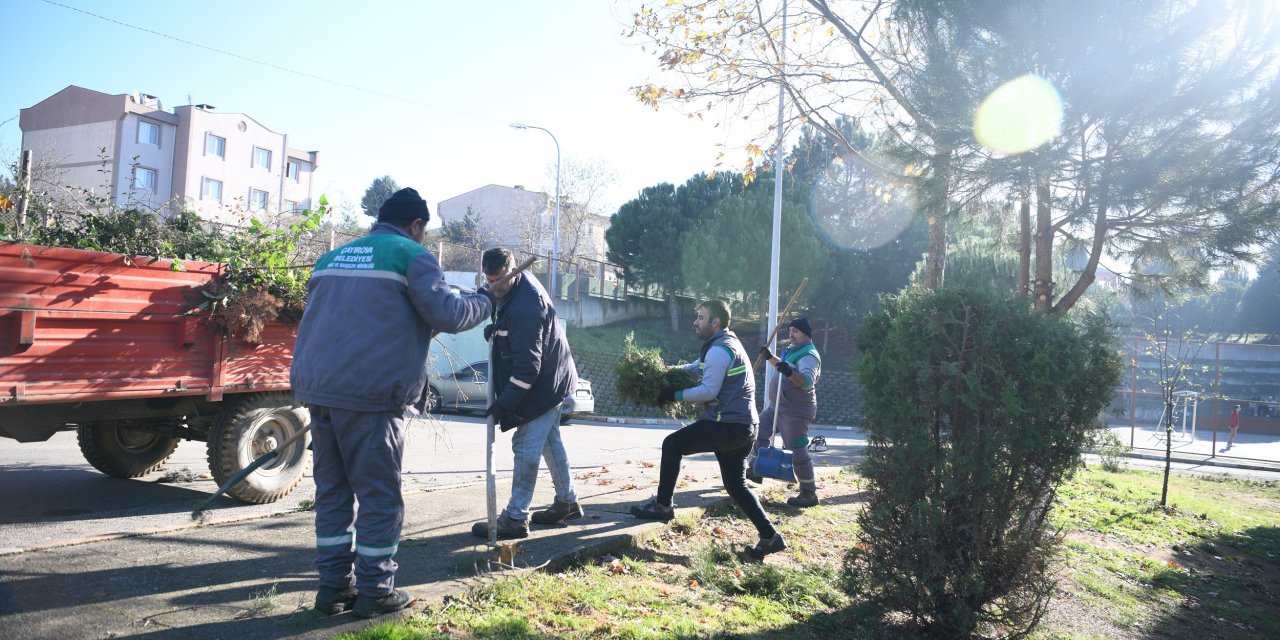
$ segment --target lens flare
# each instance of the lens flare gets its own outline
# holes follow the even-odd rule
[[[1060,134],[1063,117],[1063,105],[1058,93],[1048,81],[1032,73],[1004,83],[985,98],[975,114],[973,127],[976,140],[985,147],[994,151],[1013,155],[1033,150],[1051,141]]]
[[[910,225],[914,208],[914,192],[907,180],[915,174],[910,166],[902,172],[903,178],[899,180],[881,178],[854,162],[845,162],[837,158],[813,178],[809,194],[808,211],[816,226],[829,243],[845,248],[866,251],[891,243]]]

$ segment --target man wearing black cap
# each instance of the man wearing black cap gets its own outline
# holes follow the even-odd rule
[[[494,298],[486,291],[464,296],[455,295],[446,283],[436,258],[422,244],[430,215],[425,201],[410,187],[396,192],[380,207],[378,221],[367,234],[320,257],[308,283],[308,303],[298,329],[291,370],[294,397],[311,411],[318,581],[316,609],[328,615],[351,609],[355,616],[370,617],[408,608],[416,599],[394,585],[396,553],[403,519],[400,472],[405,438],[404,409],[416,401],[424,389],[429,343],[435,331],[456,333],[478,325],[491,313]]]
[[[798,316],[788,326],[790,345],[782,351],[781,357],[775,356],[767,345],[760,350],[771,364],[775,365],[779,375],[773,377],[766,391],[768,400],[774,404],[763,411],[757,438],[752,450],[749,468],[753,469],[757,453],[760,447],[769,445],[773,437],[775,422],[782,436],[784,448],[792,451],[794,472],[800,484],[799,494],[786,500],[789,505],[800,507],[816,506],[819,502],[816,492],[816,481],[813,463],[808,451],[808,429],[816,414],[816,397],[815,388],[821,373],[821,359],[812,341],[812,326],[805,316]],[[760,476],[752,472],[746,477],[756,483],[764,482]],[[783,389],[779,398],[778,385]]]

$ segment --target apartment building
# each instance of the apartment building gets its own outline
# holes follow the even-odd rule
[[[553,244],[554,198],[543,192],[525,190],[520,184],[512,187],[490,184],[439,202],[436,210],[442,224],[462,220],[469,208],[477,219],[487,242],[500,246],[549,255]],[[604,237],[611,218],[582,210],[570,200],[563,198],[560,213],[560,254],[567,258],[572,252],[578,256],[604,261],[607,248]]]
[[[164,110],[158,97],[139,93],[111,95],[73,85],[20,112],[23,149],[31,149],[41,164],[57,174],[57,183],[101,194],[120,206],[139,206],[162,210],[191,209],[210,220],[238,223],[247,215],[307,209],[312,205],[313,174],[318,165],[316,151],[303,151],[289,146],[289,135],[272,131],[246,114],[220,112],[208,104],[178,106],[171,111]]]

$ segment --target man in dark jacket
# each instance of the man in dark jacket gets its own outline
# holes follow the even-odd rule
[[[515,266],[510,250],[496,247],[483,253],[482,268],[498,300],[496,322],[485,330],[492,340],[495,399],[485,415],[494,415],[503,432],[516,429],[512,439],[514,458],[512,495],[507,506],[496,520],[497,537],[501,539],[528,537],[530,519],[536,524],[553,524],[583,516],[572,482],[569,463],[560,432],[561,403],[574,391],[577,382],[575,366],[564,331],[548,293],[532,275],[526,272],[504,285],[494,284]],[[533,497],[540,461],[544,456],[555,488],[555,502],[550,508],[529,515],[528,509]],[[488,522],[473,525],[473,535],[488,538]]]
[[[309,408],[312,422],[313,472],[316,485],[315,519],[319,583],[315,609],[329,615],[352,609],[355,616],[369,617],[410,607],[415,598],[394,586],[396,553],[403,520],[401,466],[405,436],[404,410],[424,391],[429,343],[434,331],[459,332],[478,325],[491,313],[493,298],[486,292],[465,296],[455,295],[445,282],[437,259],[421,244],[430,215],[425,201],[412,189],[397,190],[381,207],[378,220],[367,235],[321,256],[310,279],[307,307],[298,329],[290,381],[295,397]]]

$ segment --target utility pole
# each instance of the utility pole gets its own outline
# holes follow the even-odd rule
[[[785,137],[784,125],[785,105],[785,56],[787,25],[787,5],[785,0],[782,6],[782,30],[779,39],[779,73],[781,77],[779,83],[777,125],[777,141],[775,146],[773,163],[775,174],[771,247],[768,315],[765,327],[773,327],[774,336],[780,319],[778,315],[780,268],[780,253],[782,214],[783,178],[783,145]],[[775,373],[766,367],[765,378],[766,389]],[[776,341],[771,338],[766,346],[772,350],[776,348]],[[764,404],[766,408],[773,405],[765,392]]]
[[[24,239],[23,235],[30,196],[31,167],[33,154],[31,149],[25,149],[21,152],[18,179],[18,199],[16,229],[19,239]]]

